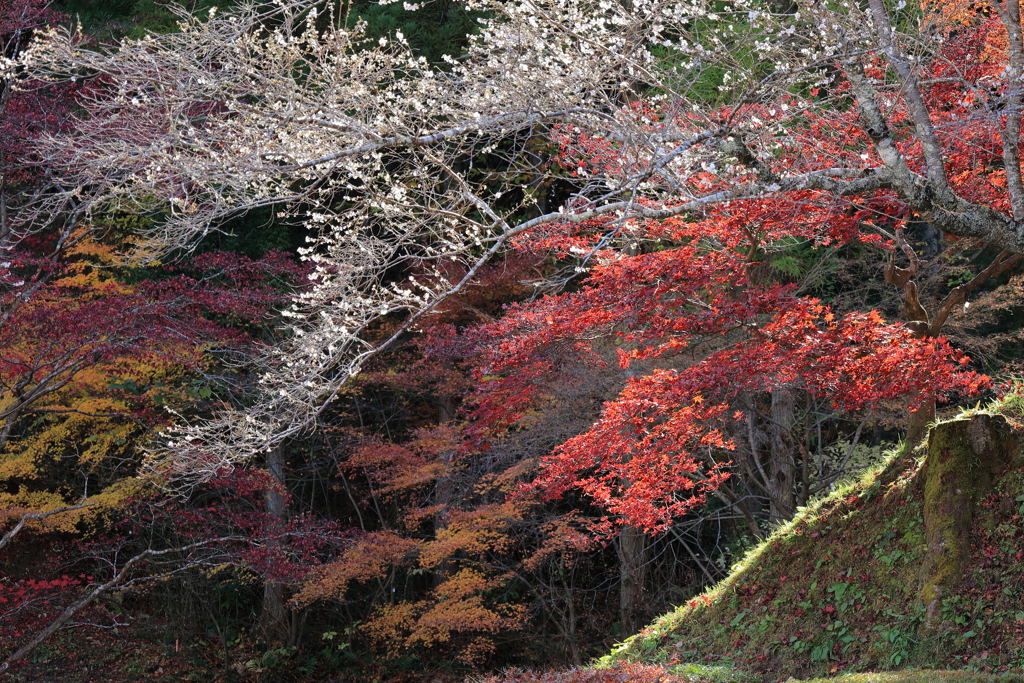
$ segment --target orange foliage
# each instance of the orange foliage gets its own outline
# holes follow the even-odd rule
[[[986,34],[984,47],[978,59],[979,63],[995,67],[993,73],[998,73],[1005,65],[1005,61],[1009,53],[1009,41],[1005,26],[998,18],[992,3],[987,0],[923,0],[922,5],[925,22],[947,34],[968,27],[980,27]]]
[[[457,435],[455,430],[444,424],[433,428],[417,430],[412,441],[402,446],[376,437],[363,438],[358,446],[351,454],[343,467],[347,470],[358,471],[374,482],[382,485],[380,492],[385,495],[399,493],[432,483],[447,473],[448,469],[439,454],[454,451]]]
[[[522,519],[525,508],[523,503],[516,501],[508,501],[498,504],[485,505],[466,511],[452,511],[445,518],[446,526],[437,531],[435,539],[425,545],[420,556],[420,564],[427,568],[433,568],[461,554],[482,555],[491,552],[500,552],[510,542],[504,531],[511,524]]]
[[[553,557],[558,557],[564,565],[571,565],[577,555],[594,550],[599,546],[598,539],[586,529],[587,521],[580,512],[575,510],[559,516],[543,524],[541,528],[543,540],[540,545],[522,564],[528,571],[536,571],[544,562]]]
[[[294,598],[301,604],[308,604],[318,599],[331,598],[342,598],[351,581],[369,581],[377,578],[386,572],[390,566],[406,564],[422,543],[416,540],[403,538],[390,531],[382,531],[368,534],[350,547],[336,560],[313,574]]]
[[[976,25],[992,12],[991,3],[986,0],[923,0],[921,4],[926,20],[940,27],[948,29],[958,26],[971,25]]]
[[[490,606],[485,598],[485,594],[500,588],[503,581],[497,578],[491,578],[474,569],[461,569],[441,583],[435,590],[436,600],[405,602],[380,607],[365,629],[372,638],[392,652],[419,646],[432,647],[462,636],[455,652],[458,659],[467,663],[478,662],[493,654],[494,646],[484,634],[519,629],[525,617],[524,606],[504,604]]]
[[[413,573],[438,572],[439,582],[419,601],[405,600],[377,607],[361,630],[391,653],[449,643],[459,660],[469,663],[480,663],[492,655],[495,647],[488,635],[520,629],[524,623],[526,608],[492,596],[507,582],[508,576],[489,574],[463,564],[476,564],[476,558],[499,552],[512,541],[502,531],[521,518],[526,504],[519,502],[508,502],[445,515],[446,526],[438,529],[432,540],[418,540],[402,537],[391,531],[369,533],[350,547],[335,561],[310,575],[295,599],[301,604],[309,604],[319,599],[342,599],[351,582],[365,582],[387,576],[394,568],[418,563]]]

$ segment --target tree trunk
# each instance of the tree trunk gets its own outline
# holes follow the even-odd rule
[[[934,315],[930,315],[921,303],[916,278],[921,263],[912,246],[905,239],[902,228],[897,227],[894,237],[899,248],[892,251],[884,273],[885,280],[900,289],[904,297],[904,314],[907,320],[907,327],[916,339],[937,338],[953,309],[967,303],[970,294],[989,280],[1016,266],[1024,258],[1024,254],[1002,251],[993,262],[969,281],[957,286],[946,295],[933,310]],[[908,419],[907,440],[914,448],[927,436],[927,426],[935,419],[935,398],[927,397],[920,408],[910,412]],[[934,238],[934,256],[941,252],[941,232],[929,223],[918,220],[913,223],[924,230],[929,240]],[[907,268],[896,267],[897,252],[903,252],[909,263]]]
[[[927,611],[921,628],[926,631],[934,630],[939,624],[943,597],[960,579],[969,556],[970,538],[976,507],[991,490],[993,482],[1021,447],[1003,417],[982,414],[942,423],[933,428],[929,438],[927,459],[919,475],[924,487],[924,517],[927,547],[920,573],[921,585],[919,598]]]
[[[795,447],[792,432],[795,422],[795,399],[793,391],[788,388],[777,388],[772,391],[770,446],[769,480],[767,484],[770,494],[769,520],[772,525],[790,520],[795,512],[795,480],[796,476]]]
[[[449,394],[445,394],[438,397],[437,402],[437,418],[439,424],[446,424],[455,418],[456,414],[456,404],[454,396]]]
[[[446,515],[455,493],[455,484],[451,464],[452,452],[444,451],[437,456],[445,468],[436,481],[434,503],[438,506],[437,511],[433,516],[435,534],[439,533],[447,527]],[[445,424],[454,419],[456,412],[454,396],[449,395],[443,395],[438,398],[437,411],[439,424]],[[435,587],[441,585],[448,577],[452,564],[446,559],[436,565],[433,570]]]
[[[936,409],[934,400],[927,400],[918,409],[909,411],[906,441],[913,447],[915,447],[928,436],[928,426],[935,421],[935,411]]]
[[[579,644],[579,639],[577,635],[577,618],[575,610],[575,593],[571,587],[563,580],[565,587],[565,601],[566,605],[565,620],[565,637],[571,663],[575,666],[582,666],[584,661]]]
[[[620,564],[620,616],[624,636],[632,635],[643,627],[646,616],[644,593],[649,553],[649,539],[642,529],[627,524],[620,530],[617,547]]]
[[[293,620],[289,618],[289,611],[285,603],[284,594],[285,587],[280,581],[266,580],[264,586],[261,615],[259,621],[259,627],[268,645],[275,644],[289,646],[294,644],[296,634],[292,633],[290,625]],[[282,523],[286,520],[286,499],[279,489],[266,491],[265,500],[266,513]],[[285,462],[283,446],[278,446],[267,454],[267,468],[279,488],[284,488],[284,468]]]
[[[641,528],[630,525],[623,525],[617,539],[617,548],[620,565],[620,619],[624,637],[634,634],[643,627],[646,614],[644,593],[647,568],[649,557],[649,538]],[[638,370],[634,364],[629,364],[624,373],[625,384],[638,375]],[[623,250],[630,255],[636,255],[639,251],[636,245],[629,245]],[[624,489],[632,484],[627,480],[621,480]]]

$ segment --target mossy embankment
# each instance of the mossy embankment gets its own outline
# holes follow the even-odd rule
[[[906,447],[875,471],[804,510],[745,557],[726,580],[660,619],[616,648],[602,663],[629,661],[671,665],[686,663],[729,666],[767,680],[804,679],[847,672],[896,670],[914,667],[933,669],[966,669],[978,672],[1018,672],[1024,669],[1024,466],[1019,425],[996,411],[977,411],[940,424],[932,432],[929,444],[912,451]]]

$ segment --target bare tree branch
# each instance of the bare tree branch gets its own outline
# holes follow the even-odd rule
[[[314,0],[286,0],[267,13],[247,6],[230,15],[186,16],[178,33],[124,41],[114,52],[89,50],[69,31],[54,30],[28,50],[18,66],[37,79],[94,78],[106,85],[89,92],[71,133],[46,137],[37,152],[51,170],[53,188],[27,204],[17,221],[21,236],[63,217],[82,218],[113,209],[167,216],[146,235],[135,258],[154,258],[172,248],[187,248],[229,216],[266,205],[301,219],[316,236],[304,255],[316,268],[312,289],[290,308],[291,338],[257,359],[261,397],[253,406],[170,432],[148,461],[151,470],[195,481],[312,428],[340,389],[372,355],[392,346],[517,240],[575,224],[601,225],[605,235],[577,263],[582,270],[603,250],[625,243],[637,222],[693,215],[736,202],[812,194],[827,205],[883,195],[944,233],[991,242],[1011,254],[1024,254],[1024,198],[1018,152],[1024,55],[1018,11],[1008,3],[997,9],[1010,35],[1008,69],[981,84],[954,70],[966,91],[999,90],[1003,110],[982,99],[957,126],[986,125],[1001,137],[1008,201],[977,201],[947,177],[948,148],[958,131],[940,127],[928,65],[941,51],[940,38],[877,1],[798,0],[793,10],[767,10],[746,0],[642,0],[595,9],[583,0],[472,1],[487,17],[462,56],[437,69],[414,55],[400,34],[374,44],[334,16],[318,16]],[[797,132],[802,119],[853,94],[858,120],[842,124],[856,129],[848,148],[811,161]],[[911,323],[927,334],[928,316],[918,300],[913,259],[908,270],[890,263],[886,277],[903,290]],[[566,185],[568,197],[558,209],[542,206],[529,190],[544,181]],[[539,164],[529,146],[534,139],[556,139],[569,152]],[[403,320],[393,335],[372,344],[367,334],[384,315]],[[793,97],[811,87],[830,93],[823,99]],[[898,85],[877,76],[894,69]],[[452,263],[466,275],[449,281]],[[488,169],[473,166],[485,154]]]
[[[79,612],[100,596],[118,587],[125,579],[134,567],[149,557],[185,552],[212,544],[236,539],[232,537],[223,537],[199,542],[175,548],[159,550],[146,549],[128,560],[114,575],[110,580],[91,589],[86,595],[63,610],[61,614],[36,635],[35,637],[12,654],[0,665],[0,676],[4,675],[14,663],[22,659]]]

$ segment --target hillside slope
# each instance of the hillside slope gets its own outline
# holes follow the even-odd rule
[[[844,671],[887,670],[919,667],[997,672],[1024,670],[1024,468],[1020,425],[1023,403],[1019,396],[993,410],[975,412],[935,426],[927,446],[899,451],[883,467],[804,510],[738,564],[730,577],[620,645],[601,663],[636,662],[670,665],[682,663],[731,665],[769,680],[818,676]]]

